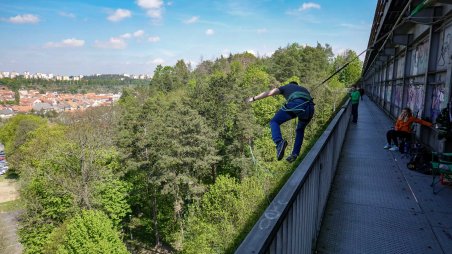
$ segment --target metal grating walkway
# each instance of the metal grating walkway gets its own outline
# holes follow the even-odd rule
[[[382,149],[386,142],[385,133],[393,124],[392,120],[367,97],[359,104],[359,114],[358,125],[350,124],[340,157],[336,175],[330,194],[317,244],[316,253],[342,253],[346,254],[359,253],[407,253],[411,254],[418,253],[452,253],[452,187],[446,187],[435,196],[430,186],[431,176],[408,170],[406,166],[408,159],[398,152],[393,152]]]

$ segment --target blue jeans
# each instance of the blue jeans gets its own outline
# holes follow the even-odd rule
[[[273,118],[270,122],[270,126],[272,134],[272,138],[275,144],[277,144],[283,139],[281,134],[280,125],[287,121],[292,119],[298,117],[298,122],[296,130],[296,135],[294,144],[292,154],[298,156],[300,152],[304,137],[304,131],[306,127],[312,118],[314,114],[314,103],[311,101],[306,101],[303,99],[296,99],[291,101],[285,105],[286,110],[282,108],[278,110]]]

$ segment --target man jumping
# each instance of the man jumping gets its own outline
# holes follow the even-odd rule
[[[270,126],[273,140],[276,145],[276,150],[277,160],[281,160],[284,156],[284,152],[287,146],[287,141],[283,139],[281,134],[280,125],[289,120],[294,118],[298,118],[298,124],[297,124],[295,140],[291,155],[287,157],[286,161],[291,162],[295,161],[300,152],[304,137],[304,132],[306,127],[314,115],[314,106],[313,99],[307,89],[298,85],[298,83],[292,81],[289,84],[263,92],[255,96],[246,99],[246,101],[250,103],[257,100],[267,98],[265,97],[281,94],[286,98],[286,102],[275,114],[273,118],[270,122]]]

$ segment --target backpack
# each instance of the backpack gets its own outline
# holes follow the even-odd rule
[[[416,144],[416,146],[412,151],[411,157],[409,162],[407,164],[407,168],[411,170],[419,172],[423,174],[430,175],[432,174],[431,163],[431,153],[424,147],[419,144]]]
[[[443,139],[452,140],[452,101],[448,103],[448,107],[442,109],[440,115],[436,118],[436,122],[438,125],[438,137],[439,139]]]

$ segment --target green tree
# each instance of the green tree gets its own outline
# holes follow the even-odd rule
[[[245,75],[239,70],[243,70],[240,63],[234,61],[231,65],[236,70],[226,74],[219,71],[211,75],[204,81],[198,82],[194,88],[190,92],[190,105],[199,112],[199,114],[205,117],[210,127],[218,133],[218,141],[216,144],[219,154],[222,158],[220,163],[214,173],[215,175],[226,174],[239,178],[243,178],[250,173],[252,160],[250,159],[249,146],[249,142],[256,131],[256,126],[252,124],[254,121],[252,114],[251,108],[243,103],[246,94],[254,89],[247,88],[245,83],[241,83]]]
[[[302,48],[299,44],[294,43],[289,45],[285,48],[280,48],[276,50],[271,59],[270,66],[269,70],[279,82],[287,79],[288,77],[295,76],[301,77],[302,75]]]
[[[273,55],[269,62],[269,71],[277,80],[282,82],[293,76],[301,78],[303,84],[304,83],[312,84],[318,82],[327,75],[333,57],[332,48],[327,44],[324,46],[318,43],[316,47],[304,46],[294,43],[284,48],[279,48]]]
[[[168,101],[163,101],[156,97],[149,98],[142,106],[132,97],[124,98],[122,105],[125,112],[136,112],[131,114],[124,114],[120,122],[118,145],[127,153],[128,166],[132,173],[130,179],[134,187],[133,194],[134,198],[133,205],[141,211],[145,211],[146,217],[151,219],[154,233],[152,241],[157,245],[161,242],[161,231],[168,232],[165,242],[172,242],[171,235],[179,230],[186,203],[196,199],[204,189],[204,183],[212,182],[211,173],[212,168],[218,160],[214,146],[215,140],[215,134],[195,110],[190,109],[188,104],[183,103],[183,95],[178,95],[176,91],[167,95]],[[121,124],[126,119],[129,124]],[[171,211],[171,213],[162,213],[162,211]],[[143,177],[134,177],[139,174]],[[159,204],[164,199],[165,203]],[[171,210],[167,209],[170,204]]]
[[[358,55],[352,50],[346,50],[344,54],[339,55],[335,58],[334,65],[333,65],[335,69],[339,69],[346,63],[350,62],[350,64],[337,74],[338,76],[338,80],[346,86],[348,87],[356,83],[359,79],[361,75],[362,63],[359,59],[355,59]]]
[[[220,176],[217,180],[205,194],[200,202],[192,206],[186,220],[186,227],[185,242],[182,253],[212,254],[213,253],[232,253],[240,240],[252,226],[252,222],[261,214],[259,212],[265,205],[264,201],[266,196],[262,183],[256,178],[248,178],[240,183],[233,178]]]
[[[45,253],[54,254],[113,254],[129,253],[119,237],[119,233],[115,229],[113,224],[107,216],[101,212],[92,210],[84,210],[79,214],[75,215],[73,218],[69,219],[58,228],[53,231],[49,238],[49,243],[45,248]]]
[[[0,129],[0,140],[5,146],[5,150],[7,154],[13,154],[22,144],[26,142],[29,133],[43,125],[47,123],[46,119],[37,116],[29,115],[25,115],[19,114],[8,120]]]
[[[174,68],[169,66],[164,67],[160,65],[158,65],[155,70],[154,73],[153,77],[151,81],[151,86],[157,88],[161,91],[167,92],[173,89],[177,86],[177,83],[175,83],[174,74]]]
[[[190,74],[189,68],[188,67],[183,60],[178,60],[175,66],[174,67],[174,73],[175,87],[180,87],[185,86],[188,82]]]
[[[19,150],[24,155],[24,159],[19,163],[22,183],[21,196],[25,203],[25,209],[23,218],[21,222],[20,236],[26,253],[43,253],[43,249],[51,231],[79,211],[83,209],[99,209],[109,216],[117,228],[130,209],[126,199],[129,189],[129,185],[119,179],[122,174],[118,153],[109,145],[108,136],[108,118],[102,110],[96,112],[85,112],[84,117],[72,115],[73,119],[67,119],[68,127],[58,125],[44,126],[37,129],[30,134],[30,139]]]

